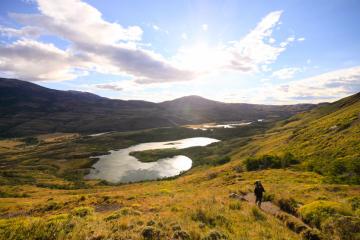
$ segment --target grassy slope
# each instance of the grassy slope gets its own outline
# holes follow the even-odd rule
[[[242,138],[230,140],[234,148],[229,154],[233,157],[230,163],[216,167],[208,165],[196,167],[177,179],[117,186],[98,186],[96,181],[87,181],[88,189],[62,190],[39,187],[23,182],[16,184],[3,184],[0,188],[2,192],[17,198],[0,198],[0,212],[3,219],[0,220],[0,239],[30,239],[36,237],[46,239],[52,237],[74,239],[103,239],[108,238],[129,239],[139,239],[143,230],[149,225],[160,231],[162,240],[170,238],[179,227],[191,235],[191,239],[199,239],[209,235],[213,230],[225,234],[230,239],[300,239],[299,235],[292,232],[278,220],[271,216],[259,217],[248,203],[229,199],[229,193],[241,191],[246,192],[252,189],[254,180],[261,179],[267,192],[274,195],[274,199],[285,199],[292,197],[301,205],[308,204],[321,199],[345,204],[350,207],[349,199],[360,195],[360,185],[332,184],[325,183],[325,177],[313,172],[303,172],[296,168],[242,172],[242,161],[250,155],[275,154],[290,151],[299,156],[306,162],[311,162],[313,158],[328,161],[345,158],[353,159],[358,157],[359,109],[359,101],[355,101],[351,98],[295,117],[278,125],[266,134],[256,135],[249,143]],[[67,149],[76,152],[89,152],[88,147],[94,147],[93,151],[105,151],[115,143],[121,147],[139,140],[140,136],[120,141],[118,135],[93,139],[94,145],[88,142],[84,145],[77,140],[69,140],[60,144],[63,152]],[[48,172],[40,171],[32,172],[32,178],[39,179]],[[63,183],[64,179],[50,173],[46,178]],[[16,143],[6,141],[7,151],[11,151]],[[35,149],[20,153],[26,163],[26,156]],[[3,176],[2,180],[11,182],[11,177]],[[17,161],[16,156],[10,161]],[[335,125],[340,126],[330,130]]]
[[[251,155],[259,156],[266,154],[275,154],[280,155],[289,152],[293,154],[303,162],[302,165],[308,169],[327,175],[336,175],[338,181],[343,181],[360,174],[360,93],[334,103],[320,107],[309,112],[296,115],[289,119],[280,123],[264,135],[258,136],[245,146],[239,149],[237,154],[232,158],[237,159],[242,159]],[[336,170],[337,165],[343,165],[345,169]]]

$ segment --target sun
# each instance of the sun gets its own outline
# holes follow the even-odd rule
[[[223,47],[219,46],[211,46],[204,42],[198,42],[191,45],[182,47],[179,49],[178,53],[175,57],[177,64],[186,69],[193,70],[199,72],[207,72],[214,69],[221,67],[221,65],[226,57],[226,51],[224,51]]]

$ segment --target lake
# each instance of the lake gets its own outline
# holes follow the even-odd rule
[[[138,151],[142,151],[154,149],[160,149],[171,148],[182,149],[197,146],[205,146],[220,140],[203,137],[196,137],[194,138],[190,138],[173,141],[161,142],[153,142],[137,144],[128,148],[117,150],[112,150],[109,155],[95,156],[100,159],[92,166],[89,174],[84,177],[87,179],[102,179],[114,183],[120,183],[135,182],[147,180],[154,180],[178,175],[181,173],[190,169],[192,165],[192,160],[186,156],[180,155],[169,158],[160,159],[156,162],[144,163],[134,157],[129,155],[131,152]]]

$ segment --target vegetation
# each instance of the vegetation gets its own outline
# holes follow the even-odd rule
[[[360,127],[359,115],[360,103],[360,95],[359,93],[331,104],[326,104],[310,111],[296,115],[288,120],[279,123],[265,134],[261,136],[257,136],[245,146],[238,149],[238,153],[233,158],[241,159],[248,158],[249,155],[257,160],[261,159],[261,156],[268,155],[273,156],[269,164],[271,166],[280,166],[275,157],[290,153],[296,157],[296,159],[301,161],[300,166],[302,170],[315,172],[327,176],[326,182],[341,183],[360,184],[360,143],[359,139]]]
[[[359,96],[356,95],[332,104],[327,104],[306,113],[299,114],[286,121],[280,122],[270,129],[270,125],[255,125],[242,128],[205,131],[182,128],[164,128],[130,132],[116,132],[94,137],[71,134],[44,135],[34,136],[39,142],[35,144],[24,144],[23,139],[5,139],[0,142],[0,239],[255,239],[335,239],[346,240],[359,238],[360,199],[358,159],[359,155]],[[191,157],[194,162],[193,168],[179,177],[157,181],[128,184],[109,185],[100,180],[84,180],[83,176],[96,161],[88,156],[105,154],[112,149],[125,148],[134,144],[151,141],[167,141],[194,136],[215,137],[223,141],[205,147],[159,150],[132,153],[142,161],[154,161],[159,158],[181,154]],[[255,207],[253,203],[240,198],[252,191],[255,180],[261,180],[266,190],[266,199],[279,206],[283,211],[279,214],[272,215]],[[289,216],[295,217],[296,221],[291,221]]]
[[[231,160],[229,156],[231,153],[232,149],[236,148],[236,147],[246,143],[247,139],[243,139],[242,141],[226,142],[227,143],[220,142],[214,143],[208,146],[204,147],[192,147],[184,149],[177,149],[173,148],[167,149],[159,149],[142,151],[132,152],[130,154],[138,159],[143,162],[154,162],[160,159],[173,157],[177,155],[184,155],[192,159],[194,167],[201,165],[221,165],[227,163]]]
[[[298,161],[291,153],[287,153],[282,156],[282,157],[270,155],[265,155],[258,157],[253,157],[247,158],[244,162],[245,166],[248,171],[252,171],[256,170],[272,168],[283,168],[288,167],[291,165],[299,163],[299,159]]]

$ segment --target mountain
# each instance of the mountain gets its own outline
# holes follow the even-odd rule
[[[169,114],[157,104],[143,101],[127,101],[110,99],[98,96],[94,94],[75,91],[61,91],[49,89],[32,83],[13,79],[0,79],[0,136],[18,136],[43,133],[56,132],[73,132],[90,133],[110,131],[119,131],[141,129],[157,127],[173,126],[180,123],[184,123],[184,119],[177,119]]]
[[[240,120],[250,120],[248,121],[259,119],[277,119],[286,118],[294,114],[312,109],[316,105],[310,104],[284,105],[263,105],[239,103],[226,103],[210,100],[197,96],[188,96],[165,102],[159,104],[176,116],[180,116],[195,122],[231,121]]]
[[[296,113],[311,109],[315,105],[307,104],[280,106],[224,103],[210,100],[196,96],[190,96],[164,102],[159,104],[145,101],[129,101],[110,99],[86,92],[53,90],[28,82],[15,79],[0,78],[0,136],[7,137],[56,132],[68,132],[91,133],[114,131],[122,131],[174,126],[192,123],[226,121],[255,120],[260,118],[271,119],[280,119],[288,117]]]

